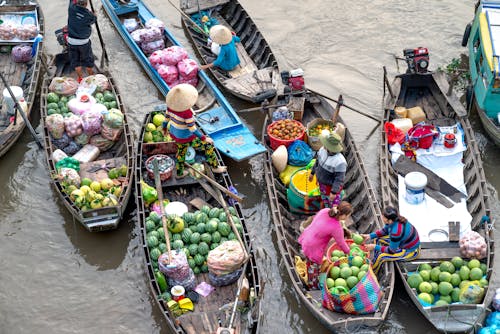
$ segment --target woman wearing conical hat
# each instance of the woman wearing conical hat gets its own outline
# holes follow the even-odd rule
[[[214,25],[210,30],[210,39],[214,42],[220,45],[219,53],[216,59],[212,62],[208,64],[201,66],[201,69],[206,69],[211,67],[216,66],[225,71],[230,71],[240,64],[236,47],[235,43],[240,41],[240,37],[234,36],[228,28],[222,25]]]
[[[218,166],[217,158],[215,153],[212,139],[202,134],[196,125],[194,116],[191,109],[195,104],[198,97],[198,93],[195,87],[189,84],[179,84],[172,88],[166,96],[168,127],[165,123],[164,131],[168,130],[170,135],[177,145],[176,164],[177,178],[185,177],[188,173],[184,168],[184,164],[187,151],[190,146],[198,150],[203,150],[208,164],[212,167],[212,171],[216,173],[221,173],[226,170],[226,166]]]

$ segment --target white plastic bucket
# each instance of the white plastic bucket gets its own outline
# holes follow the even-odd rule
[[[184,298],[184,295],[185,291],[184,287],[179,285],[176,285],[171,288],[171,292],[172,298],[173,300],[178,301]]]
[[[419,204],[423,202],[425,195],[425,187],[427,184],[427,179],[426,175],[420,172],[409,172],[405,177],[406,192],[405,197],[406,201],[411,204]]]
[[[190,164],[193,164],[195,161],[196,153],[194,148],[190,146],[189,146],[187,150],[187,152],[185,157],[185,161]]]
[[[14,114],[14,111],[15,103],[10,94],[7,88],[6,87],[3,91],[3,98],[7,106],[7,112],[10,114]],[[23,98],[23,90],[21,87],[15,86],[9,86],[12,91],[15,97],[18,101],[22,98]]]

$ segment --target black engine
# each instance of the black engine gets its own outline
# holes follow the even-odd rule
[[[406,73],[425,73],[428,71],[429,61],[429,56],[428,49],[423,47],[419,47],[415,49],[404,49],[403,52],[408,68]]]

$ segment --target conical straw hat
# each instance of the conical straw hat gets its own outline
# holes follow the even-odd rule
[[[166,101],[167,107],[173,111],[183,111],[189,109],[194,106],[198,98],[198,94],[197,89],[193,86],[189,84],[178,84],[169,91],[166,97]]]
[[[232,39],[232,35],[229,29],[226,27],[222,25],[214,25],[210,30],[210,36],[211,40],[220,45],[224,45],[230,43]]]
[[[271,157],[273,165],[280,174],[285,168],[286,168],[288,159],[288,153],[287,149],[284,145],[280,145],[273,153]]]

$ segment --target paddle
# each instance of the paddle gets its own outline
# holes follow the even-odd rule
[[[37,144],[39,148],[43,148],[43,147],[38,137],[29,120],[24,112],[20,106],[18,101],[11,89],[3,74],[3,72],[0,72],[0,77],[8,91],[15,104],[15,108],[21,115],[32,136]]]
[[[161,182],[159,172],[158,160],[153,158],[153,168],[155,184],[156,189],[158,198],[160,204],[161,220],[162,218],[163,229],[165,236],[169,262],[169,266],[173,267],[171,264],[172,260],[171,253],[170,239],[168,233],[168,227],[166,219],[165,210],[163,203],[163,191],[161,186]]]
[[[258,111],[271,108],[277,108],[282,106],[286,106],[286,104],[279,104],[275,105],[266,105],[268,106],[262,105],[259,107],[248,108],[246,109],[237,110],[237,112],[245,112]]]
[[[186,14],[173,3],[172,4],[171,0],[168,0],[169,3],[184,17],[192,24],[202,32],[205,36],[209,37],[209,34],[206,33],[203,28],[198,25],[197,23],[192,20],[190,16]],[[200,22],[201,20],[201,15],[200,17]]]
[[[195,172],[199,174],[217,188],[232,198],[238,201],[238,202],[242,202],[243,198],[235,194],[229,190],[222,186],[213,179],[201,172],[197,170],[191,165],[186,162],[184,162],[187,167],[188,167]]]
[[[335,124],[339,114],[341,106],[345,104],[343,104],[343,99],[342,95],[339,95],[338,101],[334,112],[332,118],[333,123]]]
[[[96,20],[95,24],[98,35],[100,42],[102,51],[101,64],[101,68],[104,67],[104,60],[106,63],[106,65],[109,64],[109,60],[101,33],[98,23],[97,19],[97,15],[95,12],[92,0],[89,0],[90,6],[92,11],[96,16]]]

